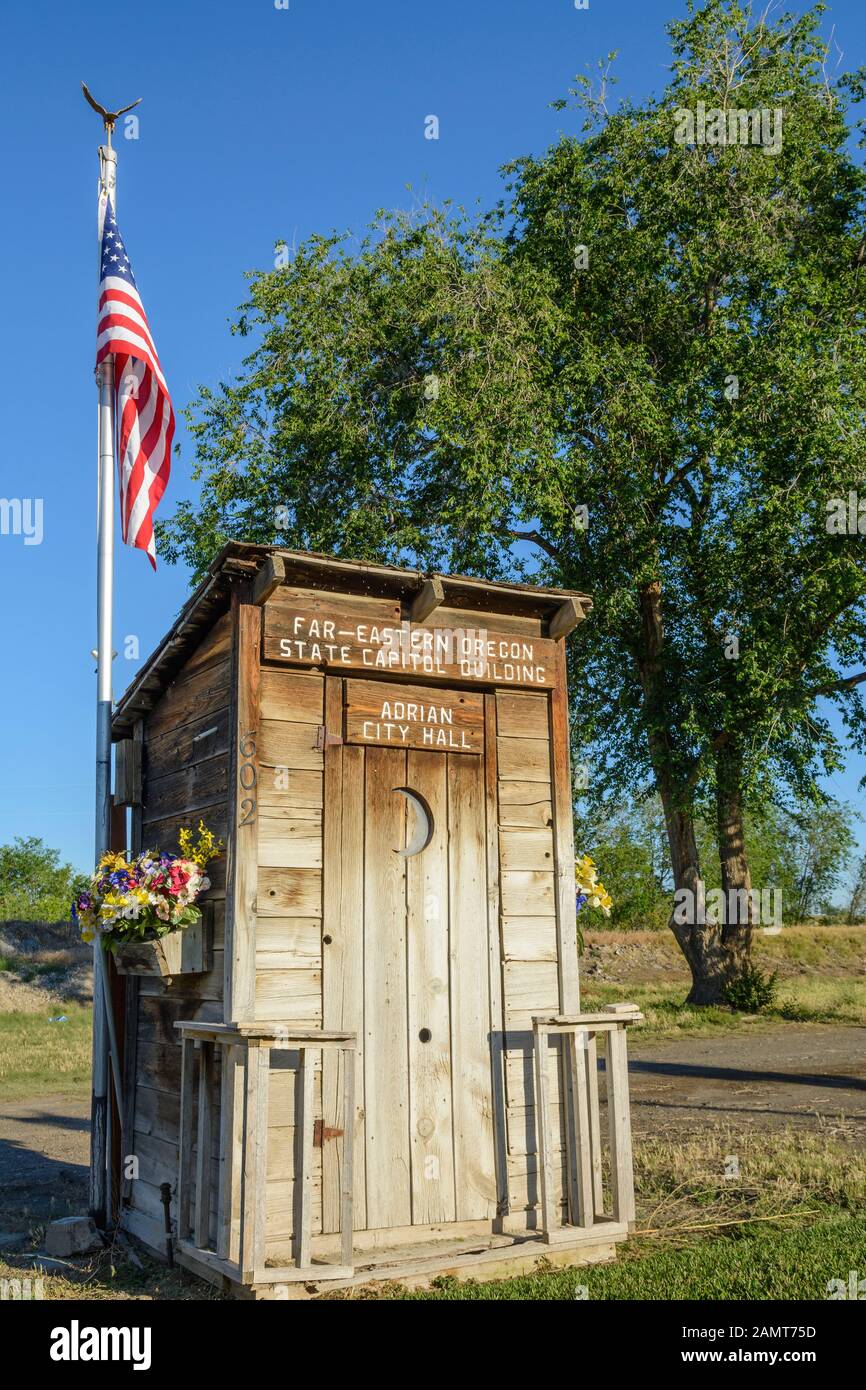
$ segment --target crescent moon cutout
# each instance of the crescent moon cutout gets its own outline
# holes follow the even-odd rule
[[[394,791],[404,796],[413,806],[415,810],[415,829],[411,840],[406,847],[395,851],[402,857],[412,857],[418,854],[428,846],[432,838],[434,830],[433,816],[429,806],[421,795],[408,787],[395,787]]]

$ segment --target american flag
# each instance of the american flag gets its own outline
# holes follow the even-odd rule
[[[119,231],[110,199],[106,198],[101,249],[101,267],[98,299],[97,366],[108,356],[114,354],[114,367],[122,536],[125,543],[145,550],[156,569],[153,516],[169,480],[171,447],[175,424],[173,409],[128,256]]]

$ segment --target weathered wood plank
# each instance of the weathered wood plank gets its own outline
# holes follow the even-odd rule
[[[322,871],[317,869],[283,869],[263,867],[259,873],[258,916],[299,917],[320,917],[322,910]]]
[[[555,915],[548,917],[504,917],[502,924],[505,961],[532,961],[555,962],[557,958],[557,936]]]
[[[145,741],[149,742],[159,735],[195,720],[226,705],[231,684],[231,663],[226,657],[214,665],[190,675],[181,674],[177,680],[166,690],[152,710],[148,712],[145,722]]]
[[[322,723],[324,686],[323,677],[265,667],[261,674],[261,716],[263,720],[285,720],[317,725]]]
[[[316,725],[295,721],[268,719],[261,722],[259,737],[259,760],[262,767],[313,770],[321,772],[323,765],[322,753],[316,749]]]
[[[408,1035],[410,1077],[409,1126],[412,1172],[412,1218],[417,1224],[456,1220],[455,1189],[452,1129],[449,945],[447,755],[440,753],[408,752],[407,784],[425,799],[433,816],[434,835],[424,853],[407,859]]]
[[[191,762],[197,762],[228,753],[230,745],[229,706],[227,702],[222,708],[207,713],[180,727],[167,729],[161,736],[150,738],[145,747],[145,773],[147,778],[158,778],[173,772]]]
[[[548,688],[552,683],[557,647],[551,639],[505,632],[487,626],[474,632],[463,624],[454,628],[400,622],[399,605],[394,605],[391,619],[372,616],[372,608],[357,610],[358,598],[301,593],[293,601],[287,601],[287,589],[277,590],[264,606],[264,652],[266,661],[319,667],[337,675],[355,670],[368,674],[415,676],[430,681],[467,682]],[[367,605],[378,603],[383,613],[389,601],[366,600]]]
[[[212,1183],[212,1152],[215,1124],[214,1088],[216,1083],[216,1073],[213,1043],[203,1042],[199,1045],[199,1075],[195,1177],[196,1185],[196,1197],[194,1231],[195,1246],[206,1249],[210,1243],[210,1218],[211,1202],[215,1195]]]
[[[193,1148],[194,1142],[193,1127],[195,1044],[187,1038],[182,1045],[182,1068],[179,1116],[179,1153],[177,1177],[177,1217],[179,1239],[186,1239],[190,1230],[191,1188],[193,1165]]]
[[[221,754],[199,762],[189,762],[164,776],[155,777],[149,768],[146,778],[143,805],[144,816],[150,821],[176,815],[186,815],[192,822],[198,817],[206,818],[206,811],[215,805],[224,805],[228,794],[229,763],[228,754]]]
[[[506,962],[504,969],[504,993],[506,1028],[508,1032],[522,1031],[532,1027],[532,1015],[539,1015],[555,1008],[558,997],[558,975],[556,962],[520,961]]]
[[[539,1180],[539,1200],[542,1228],[546,1236],[554,1227],[553,1161],[550,1146],[550,1115],[548,1074],[545,1062],[547,1047],[547,1035],[542,1028],[535,1031],[535,1079],[537,1138],[537,1168]]]
[[[499,807],[499,824],[501,829],[531,828],[552,827],[552,800],[549,785],[541,784],[504,782],[499,784],[500,788]],[[502,796],[502,791],[515,788],[532,788],[534,796],[520,803],[512,803]]]
[[[261,627],[261,610],[257,606],[232,599],[235,622],[235,700],[233,774],[230,818],[233,828],[229,849],[226,916],[225,979],[226,1017],[235,1022],[255,1018],[255,958],[258,863],[257,787],[259,775],[259,654]]]
[[[500,832],[499,840],[501,864],[504,870],[551,870],[554,864],[554,851],[552,830],[548,828],[513,828]]]
[[[322,826],[318,820],[299,819],[294,821],[282,816],[274,817],[261,815],[259,821],[259,867],[278,868],[322,868]]]
[[[480,609],[457,607],[444,604],[420,621],[413,617],[412,621],[429,628],[449,627],[473,630],[480,633],[494,626],[499,632],[530,637],[541,637],[543,625],[541,619],[516,614],[496,613]]]
[[[274,1020],[296,1025],[320,1026],[322,1015],[321,988],[321,970],[295,966],[288,969],[259,969],[256,973],[256,993],[255,1014],[257,1021]]]
[[[551,783],[550,755],[548,739],[518,738],[507,738],[500,735],[498,741],[499,782],[513,781],[524,782]]]
[[[485,761],[484,765],[487,877],[487,942],[490,1020],[490,1069],[495,1171],[497,1188],[497,1209],[501,1212],[507,1208],[507,1127],[504,1064],[504,1018],[502,964],[504,953],[501,919],[501,870],[497,826],[498,822],[497,707],[495,694],[485,694]]]
[[[630,1224],[635,1222],[635,1207],[633,1177],[633,1163],[629,1099],[626,1031],[624,1027],[615,1029],[607,1034],[605,1066],[608,1114],[612,1197],[614,1220]]]
[[[483,696],[479,693],[372,681],[348,680],[346,684],[345,737],[347,743],[377,744],[434,751],[481,753],[484,741],[484,719]]]
[[[269,1050],[250,1038],[246,1044],[245,1117],[243,1136],[243,1216],[241,1230],[241,1263],[244,1276],[264,1264],[267,1233],[267,1152],[269,1085]]]
[[[232,1045],[222,1050],[220,1118],[220,1164],[217,1224],[217,1252],[221,1257],[238,1261],[240,1256],[241,1207],[243,1150],[244,1093],[245,1084],[244,1063],[244,1049],[238,1045]]]
[[[507,737],[544,739],[548,739],[548,698],[545,694],[521,693],[499,689],[496,694],[497,708],[497,731],[500,736]]]
[[[569,737],[569,715],[566,682],[566,664],[564,647],[561,643],[557,650],[557,685],[550,698],[551,722],[550,757],[551,770],[550,775],[554,791],[555,890],[559,940],[559,990],[561,1011],[568,1014],[579,1012],[580,1006],[577,942],[572,788]]]
[[[466,1220],[495,1215],[497,1199],[492,1117],[490,1106],[490,1022],[488,946],[485,932],[478,927],[487,921],[485,798],[484,766],[481,760],[448,756],[451,997],[452,1102],[454,1118],[456,1220]]]
[[[314,1076],[311,1056],[306,1049],[300,1053],[297,1087],[295,1139],[295,1160],[293,1182],[294,1190],[293,1255],[296,1266],[305,1267],[310,1264],[310,1247],[312,1234],[313,1132],[315,1113],[314,1090]]]
[[[555,880],[553,872],[508,870],[502,872],[502,916],[512,917],[551,916],[556,910]]]
[[[278,814],[289,814],[301,819],[300,812],[304,809],[317,812],[321,815],[323,803],[323,778],[321,772],[305,770],[260,768],[259,795],[259,807],[261,813],[272,817]]]
[[[405,799],[394,794],[393,789],[406,783],[406,754],[393,749],[373,747],[366,749],[366,799],[364,896],[366,925],[364,971],[365,1010],[364,1088],[365,1092],[367,1221],[370,1226],[402,1225],[411,1222],[406,975],[405,864],[395,851],[405,844]],[[474,766],[475,760],[460,759]]]
[[[366,1226],[364,1075],[364,941],[365,755],[364,748],[335,746],[326,751],[325,774],[328,784],[325,824],[325,880],[323,914],[323,1026],[327,1029],[344,1029],[357,1033],[356,1072],[357,1090],[353,1116],[347,1119],[354,1132],[354,1222],[360,1230]],[[342,1200],[342,1157],[336,1146],[330,1145],[323,1152],[323,1231],[332,1232],[338,1230]],[[323,1064],[323,1123],[334,1128],[344,1127],[341,1108],[343,1053],[329,1049]],[[329,678],[329,709],[340,708],[342,682]]]
[[[232,641],[232,624],[230,611],[227,610],[217,618],[210,630],[185,663],[183,669],[184,676],[189,676],[227,660],[230,656]]]
[[[261,920],[257,926],[256,958],[257,970],[291,968],[295,966],[314,967],[321,965],[322,949],[322,920],[316,917],[302,918],[267,917]]]

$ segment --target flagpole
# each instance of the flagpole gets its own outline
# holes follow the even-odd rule
[[[100,365],[96,376],[99,390],[98,431],[97,588],[97,666],[95,854],[96,864],[111,847],[111,745],[112,697],[115,464],[114,357],[109,355]],[[112,1205],[108,1170],[110,1128],[108,1095],[109,1057],[118,1109],[122,1115],[121,1073],[107,962],[99,935],[94,940],[93,1072],[91,1122],[90,1206],[99,1226],[109,1225]],[[99,147],[100,171],[98,214],[98,236],[100,247],[106,198],[111,197],[116,212],[116,153],[112,148],[108,131],[109,145]]]

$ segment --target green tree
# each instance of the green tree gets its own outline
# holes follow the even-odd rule
[[[797,867],[794,898],[787,906],[786,917],[795,922],[802,922],[817,914],[823,905],[841,885],[856,841],[852,828],[852,813],[847,806],[827,805],[821,814],[788,812],[792,858]]]
[[[670,27],[673,75],[662,96],[609,111],[602,91],[581,80],[571,95],[585,122],[581,136],[565,135],[540,157],[515,161],[502,205],[476,221],[446,207],[380,217],[356,251],[339,238],[312,237],[285,269],[254,273],[234,331],[257,339],[239,380],[201,391],[191,417],[203,494],[160,529],[162,553],[201,572],[223,540],[238,537],[497,576],[522,574],[592,591],[596,608],[570,645],[574,746],[593,769],[592,814],[655,790],[663,806],[674,886],[698,896],[703,879],[695,824],[712,806],[725,886],[749,886],[744,818],[778,784],[815,798],[817,777],[842,757],[820,701],[840,702],[853,738],[864,741],[859,664],[866,660],[866,564],[855,538],[826,532],[827,501],[864,484],[859,435],[866,403],[866,344],[862,338],[864,178],[849,149],[848,103],[862,94],[859,77],[828,80],[817,12],[753,20],[732,0],[712,0]],[[717,1002],[748,957],[750,924],[670,923],[692,971],[692,1001]],[[781,146],[678,143],[683,111],[696,113],[699,100],[708,108],[783,111]]]
[[[70,864],[61,862],[59,852],[47,847],[40,837],[16,837],[12,844],[0,846],[0,920],[58,921],[69,918],[72,898],[86,887],[87,877],[76,873]]]
[[[847,916],[847,924],[854,925],[866,917],[866,853],[864,853],[857,864],[852,875],[848,899]]]

